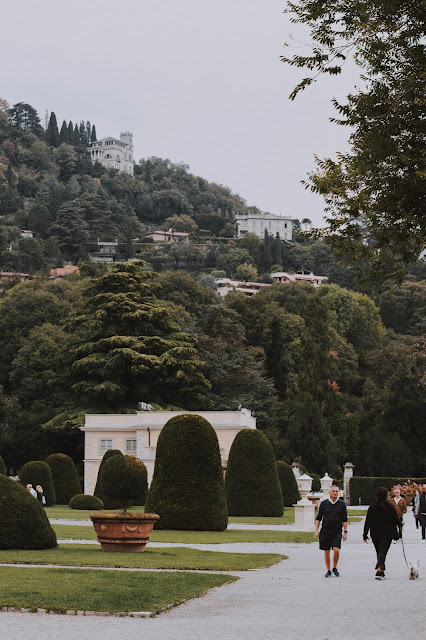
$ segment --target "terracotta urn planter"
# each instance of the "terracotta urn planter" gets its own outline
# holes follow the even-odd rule
[[[143,552],[149,540],[150,534],[156,521],[161,517],[157,514],[123,513],[111,513],[99,512],[90,514],[98,539],[104,551],[134,552]]]

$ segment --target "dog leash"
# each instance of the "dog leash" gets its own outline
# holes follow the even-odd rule
[[[406,561],[407,568],[410,568],[410,566],[407,560],[405,552],[404,540],[403,539],[402,530],[401,533],[401,539],[403,552],[405,563]]]

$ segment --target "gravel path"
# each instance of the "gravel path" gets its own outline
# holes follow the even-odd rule
[[[340,565],[341,577],[325,579],[322,555],[316,544],[268,544],[196,545],[200,548],[240,551],[272,551],[289,554],[289,559],[267,569],[245,573],[236,583],[212,590],[202,598],[193,600],[154,619],[83,618],[64,616],[0,613],[0,625],[2,636],[8,640],[33,640],[36,636],[48,640],[112,640],[121,637],[131,640],[139,640],[150,633],[161,640],[233,640],[257,638],[272,640],[418,640],[425,637],[425,624],[420,614],[412,615],[424,592],[424,576],[418,581],[409,581],[400,543],[391,546],[388,557],[386,581],[375,581],[374,576],[375,557],[373,544],[365,545],[362,541],[362,523],[350,524],[348,540],[343,546]],[[415,530],[413,517],[409,512],[404,534],[408,560],[421,560],[421,568],[426,565],[426,545],[421,544],[419,534]],[[405,615],[394,615],[393,606],[404,609]]]

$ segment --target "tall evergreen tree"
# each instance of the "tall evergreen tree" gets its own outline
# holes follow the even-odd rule
[[[46,132],[46,140],[50,145],[54,147],[58,147],[60,143],[60,137],[55,113],[52,111],[50,115],[49,123]]]
[[[87,144],[86,135],[86,129],[83,119],[80,123],[79,130],[80,144],[85,145]]]
[[[95,142],[97,141],[97,137],[95,125],[92,126],[91,135],[91,139],[90,137],[91,142]]]
[[[86,133],[85,135],[87,145],[90,142],[91,138],[91,125],[90,121],[87,121],[86,124]]]
[[[75,141],[74,138],[74,126],[72,122],[73,121],[69,121],[68,126],[68,144],[73,145]]]
[[[60,143],[64,143],[69,144],[69,138],[68,127],[65,120],[63,120],[59,136],[60,138]]]
[[[30,131],[39,137],[42,137],[44,133],[36,110],[30,105],[26,103],[21,102],[14,104],[10,111],[10,123],[13,127],[27,131]]]
[[[80,143],[80,132],[79,128],[77,124],[75,124],[73,138],[74,136],[74,140],[73,144],[77,147]]]

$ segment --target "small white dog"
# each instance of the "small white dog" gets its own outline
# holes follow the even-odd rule
[[[410,580],[414,580],[419,578],[419,567],[420,561],[416,561],[418,562],[414,562],[410,563],[409,570],[409,578]]]

